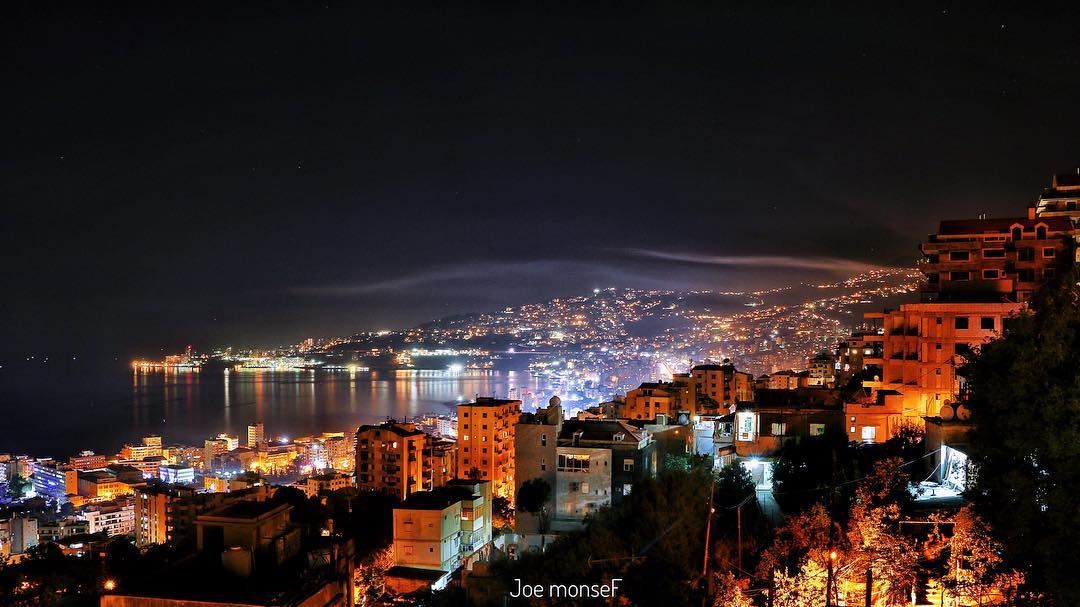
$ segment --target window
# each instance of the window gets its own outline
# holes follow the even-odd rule
[[[876,432],[877,428],[874,426],[863,426],[861,437],[863,441],[868,442],[876,442]]]
[[[580,485],[580,489],[581,493],[588,494],[589,490],[589,484],[586,482],[582,482]]]
[[[634,468],[634,459],[624,459],[623,464],[623,472],[632,472]]]
[[[1036,238],[1040,240],[1045,240],[1047,237],[1047,226],[1041,225],[1036,228]]]
[[[546,471],[546,458],[541,458],[540,465],[541,472],[542,471]]]
[[[1056,270],[1053,268],[1048,268],[1043,271],[1044,278],[1049,279],[1053,279],[1056,275]]]
[[[987,249],[983,251],[983,257],[988,259],[1005,258],[1005,249]]]
[[[1000,278],[1000,271],[997,269],[984,269],[982,272],[982,279],[996,279]]]
[[[404,551],[405,555],[412,555],[413,553],[413,546],[409,545],[404,546]]]
[[[965,316],[956,316],[955,319],[955,329],[961,330],[965,330],[969,328],[969,318]]]
[[[935,324],[940,325],[942,324],[943,320],[943,318],[941,317],[936,317],[935,320]]]
[[[774,436],[784,436],[786,433],[786,423],[771,423],[771,434]]]
[[[939,342],[935,344],[935,349],[937,350],[941,350],[942,348],[942,344]]]
[[[1011,231],[1012,240],[1016,241],[1017,240],[1021,240],[1023,231],[1021,227],[1013,227]]]
[[[954,271],[949,274],[952,281],[968,281],[970,276],[970,272],[966,271]]]
[[[541,446],[546,446],[547,442],[547,438],[546,433],[542,433],[541,436]]]
[[[815,423],[811,423],[809,426],[809,432],[811,436],[821,436],[825,434],[825,424]]]
[[[971,350],[970,345],[966,343],[956,343],[954,347],[954,351],[956,355],[967,355]]]
[[[1017,275],[1017,280],[1020,282],[1035,282],[1035,270],[1029,268],[1027,269],[1022,269],[1018,270]]]
[[[994,317],[981,317],[980,322],[980,329],[985,330],[995,330],[995,321]]]
[[[486,419],[488,416],[488,415],[485,411],[482,415],[482,417]]]
[[[1042,256],[1045,258],[1054,258],[1056,255],[1056,249],[1052,247],[1044,247],[1042,250]]]
[[[1017,259],[1022,262],[1034,260],[1034,248],[1021,248],[1017,250]]]
[[[558,456],[558,470],[569,472],[589,472],[590,464],[590,457],[586,454],[564,454],[560,453]]]
[[[628,495],[631,493],[632,485],[630,484],[623,484],[623,493],[624,495]]]
[[[950,261],[968,261],[970,257],[969,251],[951,251],[950,254]]]

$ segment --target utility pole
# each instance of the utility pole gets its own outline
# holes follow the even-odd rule
[[[872,595],[873,575],[872,568],[868,567],[866,571],[865,605],[865,607],[872,607]]]
[[[710,484],[705,541],[703,561],[703,576],[706,588],[708,594],[711,594],[711,582],[709,578],[708,570],[710,551],[711,520],[714,512],[714,502],[715,476],[713,476]]]

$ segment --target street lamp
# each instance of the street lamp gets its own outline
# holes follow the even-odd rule
[[[825,607],[832,607],[833,585],[834,566],[838,558],[838,554],[835,550],[831,550],[828,556],[827,580],[826,591],[826,598]]]
[[[110,579],[105,580],[103,586],[105,591],[111,591],[115,590],[117,585],[115,580],[110,578]]]

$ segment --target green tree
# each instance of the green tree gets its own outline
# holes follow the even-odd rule
[[[539,531],[542,535],[547,533],[550,522],[548,507],[552,497],[552,487],[547,481],[541,478],[535,478],[524,482],[518,492],[516,504],[518,509],[537,517],[539,526]]]
[[[1009,562],[1031,564],[1029,580],[1035,588],[1048,592],[1061,605],[1080,605],[1080,576],[1076,575],[1075,559],[1067,558],[1080,544],[1080,527],[1075,523],[1080,506],[1080,422],[1080,290],[1074,274],[1036,294],[1029,311],[1006,320],[1002,337],[986,344],[970,358],[963,372],[970,382],[970,405],[975,428],[971,437],[971,460],[977,470],[970,496],[1004,544]]]
[[[30,480],[20,475],[16,475],[7,485],[7,490],[10,495],[15,498],[21,498],[29,491],[32,486],[32,484]]]

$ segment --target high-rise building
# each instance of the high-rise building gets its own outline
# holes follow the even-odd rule
[[[481,397],[470,403],[458,404],[458,478],[491,481],[493,495],[513,501],[515,486],[514,430],[520,414],[521,401]]]
[[[247,426],[246,446],[254,449],[259,447],[264,441],[264,424],[260,421],[254,422],[254,424]]]
[[[381,424],[360,426],[356,434],[355,468],[356,484],[359,489],[391,494],[403,499],[422,489],[425,434],[413,424],[390,420]]]

